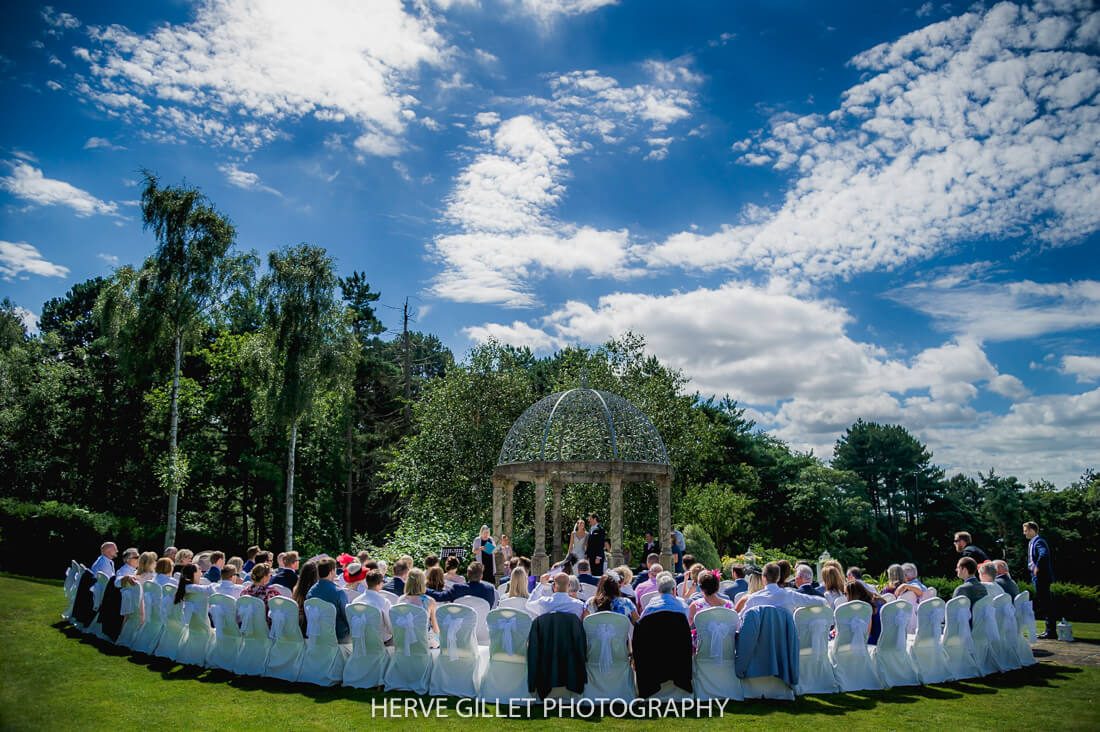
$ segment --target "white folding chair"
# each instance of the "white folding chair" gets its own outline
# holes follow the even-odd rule
[[[587,651],[586,664],[588,680],[583,692],[583,698],[598,700],[622,699],[629,703],[636,695],[634,674],[631,666],[628,641],[631,630],[630,620],[626,616],[612,612],[598,612],[584,617],[583,624],[587,640]]]
[[[1000,637],[995,609],[991,598],[987,596],[972,604],[971,611],[973,622],[971,629],[974,651],[974,657],[982,676],[990,675],[1001,671],[997,661],[995,646]]]
[[[142,623],[142,588],[140,584],[122,588],[121,593],[120,615],[124,617],[116,645],[131,649]]]
[[[142,604],[144,609],[145,621],[136,634],[131,647],[132,651],[151,655],[155,649],[164,628],[162,615],[163,599],[164,593],[161,586],[154,581],[146,581],[142,587]]]
[[[214,594],[210,598],[210,613],[214,626],[214,639],[207,656],[205,665],[212,669],[218,669],[233,672],[241,644],[242,637],[237,619],[237,599],[230,595]]]
[[[335,628],[337,609],[331,602],[318,598],[310,598],[305,601],[304,608],[307,624],[305,647],[297,681],[323,686],[333,686],[341,683],[346,659],[351,653],[351,644],[339,644]]]
[[[455,601],[456,604],[467,606],[474,610],[477,616],[476,637],[479,645],[487,646],[489,643],[489,636],[486,621],[487,616],[490,611],[489,603],[479,597],[469,596],[464,596]]]
[[[738,603],[747,593],[745,590],[736,594],[733,600],[733,604],[736,606]]]
[[[952,680],[968,679],[983,675],[975,660],[975,650],[970,626],[971,612],[969,599],[964,596],[952,597],[946,604],[945,611],[946,618],[942,644],[949,659],[949,668]]]
[[[214,634],[209,619],[209,605],[210,595],[203,591],[192,591],[189,586],[183,599],[184,631],[175,660],[180,664],[202,666],[213,643]]]
[[[867,640],[873,609],[867,602],[857,601],[845,602],[836,608],[834,616],[836,632],[829,649],[829,656],[834,668],[834,673],[839,687],[842,692],[883,689],[883,685],[868,650]]]
[[[362,593],[362,589],[358,588],[345,587],[341,590],[344,592],[347,602],[349,603],[355,600]]]
[[[236,657],[233,663],[233,672],[238,675],[259,676],[264,674],[268,654],[272,643],[267,622],[267,612],[263,599],[249,595],[243,595],[236,601],[236,610],[240,623],[241,638]]]
[[[384,687],[386,691],[398,689],[411,691],[422,695],[427,693],[431,672],[433,659],[428,647],[428,616],[423,608],[405,603],[396,603],[388,610],[394,635],[394,652],[384,676]]]
[[[1022,636],[1016,617],[1013,599],[1006,594],[1002,594],[992,600],[998,621],[999,638],[995,644],[995,651],[999,667],[1003,670],[1009,670],[1021,668],[1022,664],[1018,656],[1017,647],[1017,642]]]
[[[498,600],[506,597],[508,593],[510,584],[510,580],[497,586],[496,590],[497,592]]]
[[[381,614],[377,608],[366,603],[353,603],[345,606],[352,638],[352,653],[345,662],[342,685],[351,687],[367,689],[383,685],[385,672],[393,649],[384,645],[382,641],[383,620]]]
[[[498,604],[498,609],[504,608],[523,611],[526,612],[526,604],[529,598],[515,597],[507,597],[500,600]]]
[[[698,647],[693,659],[693,686],[697,700],[716,699],[744,700],[742,685],[734,670],[736,632],[740,623],[738,613],[723,607],[711,607],[698,612],[694,617]]]
[[[638,598],[638,602],[637,606],[640,613],[643,610],[650,600],[658,594],[657,591],[650,591],[645,593],[640,597]]]
[[[883,606],[879,611],[881,631],[877,644],[870,651],[880,678],[886,687],[907,686],[920,685],[918,674],[909,656],[907,645],[907,631],[911,615],[913,615],[913,607],[907,600],[895,600]]]
[[[532,699],[527,686],[527,642],[532,623],[530,616],[520,609],[497,608],[489,613],[487,620],[490,637],[487,662],[483,667],[477,682],[479,700],[504,704]]]
[[[440,652],[434,659],[429,684],[429,695],[440,696],[476,697],[477,691],[474,679],[480,675],[480,658],[476,634],[478,619],[476,611],[462,604],[453,603],[437,604],[436,616],[440,632]]]
[[[925,685],[943,683],[952,679],[948,656],[942,644],[942,637],[946,611],[946,604],[936,596],[921,602],[917,608],[917,629],[916,634],[909,648],[909,655],[917,671],[920,682]]]
[[[161,602],[161,616],[163,623],[163,630],[154,651],[155,656],[166,658],[174,661],[185,633],[184,621],[183,602],[176,603],[174,600],[176,589],[170,586],[164,586]]]
[[[794,686],[797,695],[835,693],[839,690],[828,652],[829,630],[833,623],[833,613],[830,607],[823,605],[812,605],[798,608],[793,615],[799,639],[799,682]]]
[[[1036,663],[1030,644],[1035,641],[1037,634],[1037,628],[1029,592],[1025,590],[1020,592],[1013,600],[1013,606],[1016,614],[1018,630],[1015,647],[1018,659],[1023,666],[1032,665]],[[1025,640],[1023,635],[1025,631],[1029,637]]]
[[[290,681],[297,680],[305,647],[305,643],[299,624],[299,608],[296,600],[279,596],[268,599],[268,610],[271,622],[270,636],[273,641],[268,652],[263,676]]]

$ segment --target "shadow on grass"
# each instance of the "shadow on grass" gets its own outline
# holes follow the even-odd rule
[[[1045,663],[990,676],[929,686],[896,687],[888,690],[800,696],[793,702],[769,700],[749,700],[726,704],[724,716],[766,716],[780,712],[799,716],[816,715],[839,717],[849,713],[871,711],[882,705],[898,708],[928,700],[959,700],[967,696],[995,695],[1001,690],[1029,687],[1051,687],[1054,682],[1065,681],[1082,672],[1081,668]],[[369,690],[338,686],[324,687],[254,676],[239,676],[230,672],[180,664],[164,658],[137,653],[82,632],[66,622],[60,621],[51,626],[67,637],[95,647],[106,655],[125,658],[131,663],[145,667],[167,681],[196,681],[200,683],[223,684],[246,693],[299,695],[320,704],[341,700],[395,704],[400,709],[406,699],[424,699],[419,695],[408,692],[384,692],[380,689]],[[516,721],[554,719],[556,714],[546,715],[538,705],[532,705],[530,716],[511,717]],[[461,701],[456,697],[436,697],[436,706],[453,712]],[[598,713],[587,717],[575,715],[572,720],[599,722],[602,718]],[[489,704],[490,715],[495,705]],[[699,715],[687,714],[688,719]],[[473,705],[468,699],[464,704]]]

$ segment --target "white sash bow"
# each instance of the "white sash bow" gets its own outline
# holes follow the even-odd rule
[[[943,608],[936,608],[929,613],[929,621],[931,628],[932,635],[938,638],[942,635],[942,631],[945,620],[945,612]]]
[[[510,618],[502,620],[494,624],[493,628],[500,632],[500,637],[502,648],[505,654],[510,656],[514,654],[513,634],[517,629],[517,625],[518,617],[514,616]]]
[[[612,661],[612,655],[611,641],[616,636],[617,632],[614,626],[609,624],[599,624],[596,629],[596,637],[600,644],[600,653],[598,663],[601,674],[606,674],[611,671]]]
[[[288,619],[289,613],[282,611],[274,611],[270,613],[271,622],[270,637],[277,641],[282,637],[284,628]]]
[[[906,650],[907,638],[907,631],[910,613],[908,612],[899,612],[894,615],[894,623],[897,628],[897,634],[896,645],[897,649],[902,651]]]
[[[989,604],[985,604],[980,610],[979,618],[981,619],[987,637],[994,638],[997,634],[997,628],[994,608]]]
[[[214,620],[215,635],[221,638],[224,634],[224,625],[229,622],[228,613],[228,608],[218,604],[212,604],[210,608],[210,613]]]
[[[463,625],[463,619],[457,615],[449,613],[444,613],[442,619],[437,612],[437,622],[442,626],[446,633],[447,651],[448,660],[455,661],[457,658],[457,633]]]
[[[246,603],[238,606],[238,614],[241,620],[240,624],[242,629],[246,634],[250,634],[253,630],[257,611],[259,609],[254,603]]]
[[[846,622],[850,630],[852,636],[851,645],[856,648],[857,653],[868,654],[866,640],[867,642],[868,621],[861,617],[851,617]]]
[[[322,609],[315,606],[306,606],[305,611],[307,624],[306,633],[308,638],[316,638],[322,634],[321,626],[322,614]]]
[[[970,619],[970,613],[969,608],[964,607],[960,607],[955,610],[954,617],[959,635],[962,639],[964,645],[970,654],[974,655],[974,646],[969,623]]]
[[[393,625],[404,630],[403,637],[403,655],[407,656],[411,656],[411,645],[415,635],[416,621],[415,615],[411,613],[399,615],[393,619]]]
[[[359,638],[364,637],[368,623],[368,619],[366,615],[357,613],[349,614],[348,618],[350,631],[353,638]]]
[[[709,658],[713,660],[722,660],[724,639],[733,631],[733,623],[728,623],[712,622],[706,626],[710,642]]]
[[[827,634],[828,628],[831,623],[829,619],[813,620],[809,625],[809,631],[811,635],[812,647],[813,652],[816,657],[821,657],[827,655]]]

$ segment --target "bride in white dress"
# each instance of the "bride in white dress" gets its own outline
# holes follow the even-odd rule
[[[586,558],[587,531],[583,519],[577,521],[574,531],[570,535],[568,555],[572,557],[574,564],[582,559]]]

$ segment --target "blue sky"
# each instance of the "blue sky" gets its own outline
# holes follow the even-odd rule
[[[1100,13],[1091,2],[997,3],[639,2],[604,0],[384,0],[304,3],[269,0],[195,2],[14,5],[0,31],[0,88],[6,110],[0,140],[0,293],[18,303],[32,328],[43,301],[122,264],[140,264],[154,245],[136,206],[141,168],[198,186],[238,225],[238,247],[261,253],[304,240],[327,248],[343,274],[362,270],[390,307],[410,297],[420,329],[436,334],[459,355],[489,336],[547,353],[567,344],[595,344],[630,330],[646,335],[651,352],[685,372],[695,389],[736,397],[760,424],[795,446],[829,458],[836,438],[857,418],[903,424],[931,447],[938,465],[972,474],[989,469],[1064,485],[1096,464],[1100,438],[1100,158]],[[397,327],[396,310],[382,309],[388,324]]]

